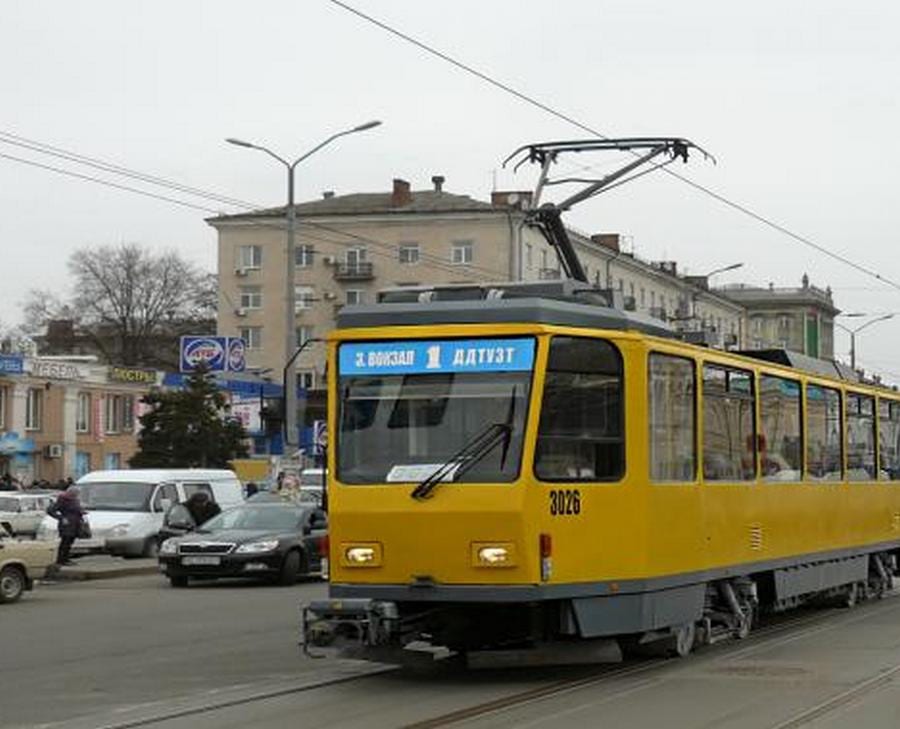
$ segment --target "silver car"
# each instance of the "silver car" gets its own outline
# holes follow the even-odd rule
[[[14,535],[34,537],[47,509],[55,501],[56,493],[38,492],[29,492],[0,492],[0,523],[8,523]]]

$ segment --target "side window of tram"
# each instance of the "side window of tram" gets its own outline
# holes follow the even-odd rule
[[[808,383],[806,393],[807,477],[816,480],[840,481],[842,477],[843,448],[842,440],[841,394],[836,390]]]
[[[802,471],[802,446],[801,431],[802,415],[801,390],[799,382],[762,374],[759,385],[761,438],[759,442],[762,473],[765,480],[775,482],[800,480]]]
[[[883,399],[879,399],[879,437],[880,459],[880,480],[900,481],[900,402],[893,402]]]
[[[875,434],[874,397],[859,394],[847,393],[846,429],[847,433],[847,481],[863,481],[875,479]]]
[[[552,339],[545,381],[534,467],[537,478],[547,481],[598,481],[618,479],[624,471],[624,423],[622,399],[622,362],[619,352],[608,342],[596,339],[557,336]]]
[[[750,372],[710,365],[703,367],[703,472],[705,480],[733,482],[755,479],[756,443],[754,416],[754,399],[753,376]]]
[[[650,471],[651,480],[658,482],[678,482],[693,481],[696,476],[695,422],[696,418],[695,399],[695,372],[694,363],[688,359],[660,354],[650,354],[648,372]]]

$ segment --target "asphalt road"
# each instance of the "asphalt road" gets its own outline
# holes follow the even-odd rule
[[[325,594],[324,585],[311,583],[287,588],[216,584],[175,591],[156,576],[46,586],[0,611],[0,726],[89,728],[147,726],[156,729],[275,727],[399,727],[427,721],[429,726],[646,728],[787,729],[795,727],[893,729],[900,726],[900,596],[852,609],[805,613],[774,630],[768,628],[744,643],[723,644],[702,650],[687,660],[626,664],[605,675],[545,696],[530,693],[586,674],[584,669],[439,673],[426,675],[382,671],[374,664],[302,657],[296,648],[299,601]]]

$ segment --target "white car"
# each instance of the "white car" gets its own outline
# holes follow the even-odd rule
[[[88,473],[75,483],[82,507],[87,513],[87,520],[91,530],[91,537],[74,541],[72,552],[104,552],[123,557],[155,557],[159,546],[159,532],[163,524],[163,517],[170,507],[186,500],[195,492],[204,491],[223,509],[243,502],[243,494],[240,482],[234,472],[226,470],[198,469],[136,469],[132,470],[97,471]],[[57,521],[48,515],[42,522],[37,535],[38,539],[57,539]]]
[[[5,491],[0,493],[0,523],[7,523],[13,535],[34,537],[46,513],[47,508],[53,503],[57,494],[53,492],[28,492]]]

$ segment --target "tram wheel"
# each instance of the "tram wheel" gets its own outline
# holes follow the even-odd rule
[[[694,622],[687,622],[673,629],[674,642],[670,650],[670,654],[674,657],[684,658],[692,653],[696,639],[696,626]]]

